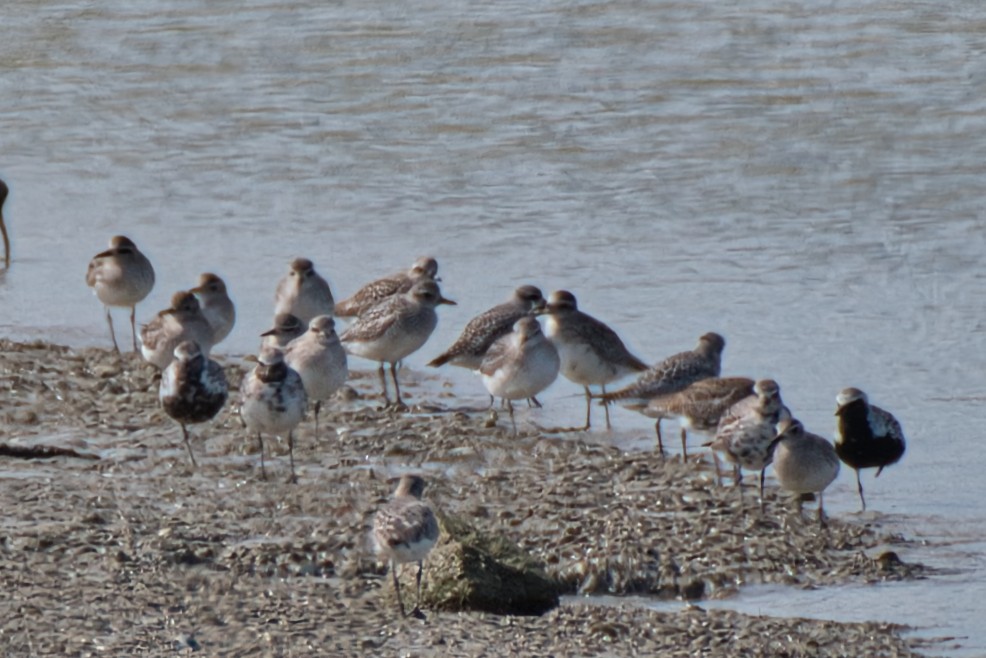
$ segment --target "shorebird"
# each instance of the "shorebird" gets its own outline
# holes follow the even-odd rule
[[[857,388],[846,388],[837,395],[837,417],[835,449],[841,461],[855,470],[859,494],[864,512],[866,507],[859,470],[866,468],[877,468],[877,477],[885,467],[898,462],[906,450],[906,443],[900,424],[892,414],[878,407],[869,404],[866,394]]]
[[[274,326],[261,334],[262,340],[261,346],[269,346],[281,348],[285,347],[292,341],[304,334],[306,329],[300,320],[295,316],[289,313],[280,313],[275,316],[274,321]]]
[[[8,187],[3,180],[0,180],[0,234],[2,234],[4,249],[5,269],[9,268],[10,264],[10,247],[9,238],[3,216],[3,207],[7,198],[9,191]]]
[[[417,591],[416,604],[410,615],[419,619],[425,618],[420,608],[423,561],[439,538],[440,530],[435,514],[429,505],[421,499],[426,483],[420,476],[407,474],[401,477],[392,500],[376,513],[373,525],[373,537],[377,554],[388,560],[401,614],[407,616],[401,595],[397,569],[400,564],[417,561],[418,567],[416,579]]]
[[[650,399],[680,391],[697,381],[711,377],[718,377],[721,369],[721,357],[725,344],[724,338],[719,334],[711,332],[701,336],[695,349],[670,356],[647,370],[632,384],[617,391],[599,396],[603,403],[618,402],[637,406],[648,403]],[[656,427],[659,451],[663,455],[663,441],[659,417]]]
[[[297,258],[292,261],[289,273],[279,281],[275,295],[275,315],[282,313],[292,313],[306,326],[317,315],[333,315],[334,309],[333,297],[328,284],[324,278],[317,273],[311,260],[304,258]]]
[[[204,273],[199,276],[198,286],[190,290],[198,300],[203,314],[213,330],[212,345],[218,344],[228,336],[234,326],[236,317],[235,307],[228,294],[225,282],[218,275],[211,273]]]
[[[588,430],[591,425],[591,399],[590,385],[599,385],[604,396],[606,384],[630,374],[647,370],[648,365],[629,352],[620,338],[610,327],[597,319],[579,310],[575,296],[570,291],[560,290],[552,293],[546,307],[547,318],[545,328],[545,334],[558,350],[561,374],[571,381],[584,387],[586,401],[586,417],[583,429]],[[604,405],[607,429],[611,428],[608,405]]]
[[[145,360],[163,370],[171,363],[176,346],[183,341],[190,340],[196,343],[206,356],[211,352],[213,331],[202,312],[197,299],[191,292],[179,291],[172,296],[170,307],[159,312],[155,318],[141,328],[140,332],[141,342],[141,352]]]
[[[538,320],[532,316],[525,316],[516,321],[512,332],[500,338],[491,345],[479,369],[485,386],[491,396],[506,399],[514,434],[517,430],[511,401],[532,398],[545,389],[557,378],[561,362],[556,348],[543,334]]]
[[[701,433],[714,433],[723,414],[731,407],[744,398],[754,395],[754,381],[748,378],[736,377],[727,378],[711,377],[696,382],[678,392],[652,398],[646,403],[629,404],[625,406],[656,420],[659,445],[663,452],[659,427],[662,419],[676,418],[681,426],[680,431],[683,457],[687,457],[687,434],[689,430]]]
[[[517,288],[509,301],[491,308],[470,320],[458,338],[448,350],[428,363],[431,367],[439,367],[447,363],[473,370],[478,370],[488,349],[498,338],[511,332],[516,322],[521,318],[543,309],[545,302],[541,290],[531,285],[524,285]]]
[[[407,293],[389,297],[365,311],[339,337],[348,354],[379,362],[379,374],[385,401],[389,404],[384,367],[384,363],[389,363],[394,385],[397,406],[403,405],[396,370],[397,363],[423,346],[437,325],[436,306],[442,304],[456,305],[454,301],[444,298],[437,283],[432,280],[427,279],[416,282]]]
[[[134,351],[138,351],[135,321],[135,306],[147,296],[154,286],[155,274],[151,263],[130,239],[124,236],[114,236],[110,241],[108,250],[98,253],[89,263],[86,278],[87,285],[93,289],[98,298],[104,305],[114,347],[119,352],[109,307],[129,307]],[[168,358],[169,362],[172,354],[169,350]]]
[[[742,498],[741,481],[741,469],[760,470],[760,499],[762,508],[766,465],[770,463],[769,446],[777,435],[777,426],[780,421],[792,417],[781,398],[779,386],[774,380],[758,380],[754,386],[754,395],[746,397],[729,408],[719,422],[714,440],[704,445],[712,448],[716,465],[717,477],[721,483],[721,478],[717,452],[723,452],[727,459],[734,464],[734,481]]]
[[[262,478],[266,479],[264,455],[263,433],[287,437],[291,469],[290,483],[297,482],[293,454],[293,431],[302,420],[307,402],[307,397],[300,375],[285,363],[283,353],[279,348],[265,347],[260,350],[257,366],[244,376],[241,386],[240,414],[250,432],[256,432],[260,449]]]
[[[306,333],[289,343],[284,352],[284,358],[287,364],[300,375],[308,398],[314,401],[315,435],[318,441],[318,418],[322,401],[327,399],[346,382],[348,375],[346,352],[343,348],[335,331],[333,317],[322,315],[312,320]]]
[[[440,281],[437,277],[438,265],[436,260],[431,257],[419,257],[409,270],[378,279],[362,287],[350,297],[336,304],[334,314],[338,317],[356,317],[368,308],[390,296],[407,292],[418,281],[424,279]]]
[[[174,348],[174,359],[163,372],[158,395],[164,411],[181,426],[183,437],[192,465],[197,466],[189,438],[187,426],[211,420],[223,407],[228,397],[228,384],[222,367],[215,361],[207,358],[196,343],[184,340]]]
[[[839,459],[831,443],[822,437],[806,432],[801,422],[792,418],[785,418],[778,423],[776,438],[770,443],[769,450],[772,455],[774,472],[781,487],[797,495],[799,513],[801,509],[802,496],[806,494],[817,494],[819,499],[818,520],[821,526],[825,525],[823,505],[823,491],[837,476],[840,468]]]

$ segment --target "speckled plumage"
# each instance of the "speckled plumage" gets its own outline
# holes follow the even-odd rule
[[[279,281],[275,294],[275,314],[289,313],[297,317],[305,327],[317,315],[334,315],[334,301],[329,285],[325,279],[315,271],[312,261],[306,258],[297,258],[292,261],[289,272]]]
[[[516,321],[512,332],[500,338],[491,345],[480,367],[483,382],[491,396],[506,399],[514,431],[516,432],[513,413],[512,401],[531,398],[547,388],[558,376],[560,365],[558,351],[542,332],[539,322],[532,316],[525,316]]]
[[[746,397],[730,407],[719,422],[714,440],[706,445],[716,452],[722,452],[730,462],[736,466],[736,474],[741,468],[760,471],[761,501],[766,467],[770,462],[770,445],[777,436],[777,426],[780,421],[791,417],[790,412],[782,402],[779,386],[774,380],[758,380],[754,387],[754,395]],[[735,484],[740,484],[738,476]]]
[[[571,381],[583,386],[586,398],[586,416],[584,430],[591,427],[591,385],[599,385],[603,395],[607,384],[630,374],[647,370],[647,364],[631,354],[617,334],[606,324],[578,309],[576,298],[572,293],[563,290],[552,293],[546,308],[545,334],[558,350],[561,365],[560,373]],[[607,405],[605,411],[607,429],[611,427]]]
[[[159,392],[159,398],[165,412],[181,426],[184,441],[192,464],[196,465],[187,430],[187,425],[205,422],[215,417],[223,407],[228,397],[228,384],[222,367],[215,361],[207,358],[196,343],[184,340],[175,347],[173,361],[163,370]]]
[[[383,363],[390,363],[394,384],[397,404],[402,404],[396,369],[397,363],[423,346],[437,326],[436,306],[442,304],[455,304],[455,302],[444,298],[437,283],[429,278],[416,282],[407,293],[386,298],[378,304],[364,311],[341,335],[340,339],[345,349],[349,354],[378,362],[384,398],[389,401],[383,367]]]
[[[697,381],[681,391],[653,398],[646,403],[631,404],[626,407],[638,411],[655,420],[659,451],[663,452],[663,441],[660,428],[660,420],[676,418],[681,425],[681,439],[683,456],[687,454],[687,430],[703,433],[715,433],[722,416],[735,404],[746,397],[754,395],[754,381],[748,378],[736,377],[724,378],[712,377]]]
[[[726,341],[718,334],[709,332],[701,336],[695,349],[670,356],[647,370],[632,384],[620,390],[601,396],[604,401],[609,402],[644,403],[655,397],[672,393],[682,390],[694,382],[710,377],[718,377],[721,369],[721,357]]]
[[[135,306],[152,291],[155,281],[155,274],[152,264],[130,239],[124,236],[115,236],[110,240],[109,249],[99,253],[89,262],[86,278],[87,285],[92,288],[98,299],[103,303],[115,351],[119,351],[112,322],[110,307],[129,307],[134,351],[138,350],[135,317]],[[167,359],[171,358],[170,350]]]
[[[440,367],[446,363],[474,370],[478,370],[488,349],[499,338],[511,332],[515,323],[521,318],[543,309],[545,302],[542,292],[536,286],[524,285],[517,288],[509,301],[487,310],[469,321],[456,341],[445,352],[428,363],[431,367]]]
[[[228,294],[227,288],[222,278],[212,273],[204,273],[200,275],[197,287],[190,290],[198,300],[203,314],[213,330],[212,342],[214,346],[226,338],[232,330],[236,319],[235,307]]]
[[[179,291],[172,296],[170,307],[159,312],[155,318],[141,328],[140,332],[141,344],[141,353],[146,360],[162,370],[170,364],[173,358],[175,349],[180,342],[191,341],[197,344],[204,355],[208,356],[212,347],[213,330],[202,313],[197,299],[191,292]]]
[[[293,430],[302,420],[307,402],[307,397],[300,375],[284,362],[283,352],[277,348],[265,347],[260,352],[258,365],[244,377],[241,385],[240,414],[250,431],[256,433],[260,447],[262,472],[265,477],[262,433],[278,436],[287,435],[291,467],[291,481],[296,480],[293,456]]]
[[[906,449],[906,441],[900,424],[890,412],[870,404],[865,393],[857,388],[845,388],[837,397],[835,449],[840,459],[855,470],[858,490],[863,511],[866,505],[859,471],[865,468],[877,468],[877,477],[885,467],[900,461]]]
[[[406,293],[417,281],[425,279],[437,280],[438,265],[436,259],[429,257],[419,257],[409,270],[378,279],[361,287],[358,291],[348,298],[335,304],[335,313],[336,317],[354,317],[388,297],[394,295]]]
[[[438,540],[440,532],[436,516],[430,506],[421,499],[425,485],[424,479],[416,475],[403,475],[392,499],[375,514],[372,533],[376,552],[389,562],[402,616],[406,616],[397,575],[398,564],[410,562],[418,562],[417,581],[417,599],[412,615],[421,618],[420,603],[421,578],[424,559]]]
[[[819,497],[818,518],[820,524],[824,524],[823,492],[837,477],[839,470],[839,459],[831,443],[820,436],[806,432],[801,422],[791,417],[778,422],[776,437],[770,446],[774,471],[779,483],[782,488],[798,495],[800,510],[800,495],[810,493],[815,494]]]

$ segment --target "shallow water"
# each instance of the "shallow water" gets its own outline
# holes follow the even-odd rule
[[[898,414],[910,441],[904,462],[864,481],[872,520],[928,545],[907,546],[901,556],[961,574],[872,590],[850,587],[808,595],[784,590],[745,594],[728,605],[763,605],[766,613],[896,620],[964,638],[954,656],[986,653],[986,630],[982,628],[986,521],[975,449],[986,388],[983,255],[986,13],[978,3],[792,2],[523,2],[362,3],[200,2],[91,3],[14,0],[5,4],[0,53],[1,175],[12,188],[5,214],[13,239],[14,267],[0,275],[0,334],[80,345],[109,345],[101,309],[84,285],[85,264],[116,232],[130,235],[155,262],[159,283],[137,314],[145,321],[204,270],[224,275],[238,304],[239,321],[224,350],[251,353],[269,324],[274,285],[294,255],[310,256],[341,298],[370,278],[407,267],[421,253],[439,258],[444,292],[460,305],[443,309],[435,336],[407,365],[416,371],[452,341],[470,316],[502,300],[520,282],[575,291],[583,309],[609,322],[647,362],[692,347],[700,333],[714,329],[726,335],[725,373],[777,378],[787,402],[811,431],[831,435],[835,393],[852,384]],[[560,381],[542,397],[546,410],[521,414],[545,424],[575,424],[582,416],[581,390]],[[612,441],[645,450],[653,444],[650,421],[616,409]],[[825,498],[831,514],[854,514],[859,509],[852,472],[846,469]],[[441,371],[466,404],[487,398],[478,379],[461,371]],[[125,313],[115,313],[118,337],[127,344]]]

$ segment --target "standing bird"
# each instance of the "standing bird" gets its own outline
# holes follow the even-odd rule
[[[198,300],[203,314],[213,330],[212,345],[218,344],[228,336],[234,326],[236,318],[235,307],[228,294],[225,283],[221,277],[212,273],[204,273],[199,276],[198,286],[190,290]]]
[[[841,460],[855,470],[858,490],[864,512],[866,507],[859,470],[866,468],[877,468],[877,477],[885,467],[898,462],[906,450],[906,443],[900,424],[892,414],[878,407],[870,405],[864,392],[856,388],[845,388],[837,397],[835,450]]]
[[[819,499],[818,516],[819,525],[824,527],[823,492],[837,477],[840,467],[839,459],[831,443],[822,437],[806,432],[801,422],[792,418],[785,418],[778,423],[776,438],[770,443],[769,450],[772,456],[774,470],[780,486],[798,496],[798,510],[801,510],[802,496],[806,494],[817,494]]]
[[[401,595],[397,569],[399,564],[417,561],[418,567],[416,579],[417,589],[416,604],[410,615],[419,619],[425,618],[420,608],[423,561],[439,538],[440,530],[435,514],[429,505],[421,499],[426,483],[420,476],[407,474],[401,477],[392,500],[376,513],[373,525],[373,537],[377,554],[387,559],[392,575],[401,615],[407,616]]]
[[[262,340],[261,346],[269,346],[281,348],[285,347],[292,341],[305,333],[306,328],[297,317],[289,313],[280,313],[275,316],[274,321],[274,326],[261,334]]]
[[[456,341],[445,352],[428,363],[432,367],[439,367],[447,363],[473,370],[478,370],[489,347],[499,338],[511,332],[516,322],[523,317],[542,310],[546,305],[541,290],[531,285],[524,285],[517,288],[509,301],[491,308],[470,320]]]
[[[777,427],[781,420],[789,419],[791,415],[781,398],[779,386],[774,380],[759,380],[754,386],[754,395],[744,398],[732,406],[723,416],[719,423],[714,441],[704,445],[712,448],[716,464],[717,478],[722,483],[717,452],[723,452],[728,460],[734,464],[734,482],[742,498],[741,481],[741,468],[760,471],[760,497],[762,509],[766,466],[770,463],[769,447],[777,435]]]
[[[196,343],[204,355],[208,356],[212,346],[213,331],[202,312],[197,299],[191,292],[179,291],[172,296],[170,307],[159,312],[155,318],[142,327],[140,334],[141,340],[141,353],[145,359],[163,371],[172,361],[175,349],[180,342],[190,340]]]
[[[7,198],[9,191],[8,187],[3,180],[0,180],[0,234],[2,234],[4,249],[5,269],[8,269],[10,265],[10,247],[9,238],[3,216],[3,207]]]
[[[165,412],[181,426],[183,437],[192,465],[197,466],[190,442],[186,425],[205,422],[216,416],[225,404],[228,397],[228,385],[222,366],[205,356],[197,344],[191,341],[183,341],[174,348],[174,359],[163,372],[159,392],[159,398]]]
[[[257,366],[244,376],[241,386],[240,414],[250,432],[256,432],[260,449],[262,477],[266,479],[264,455],[263,433],[287,437],[289,449],[291,472],[289,482],[297,482],[293,454],[293,431],[302,420],[307,402],[307,397],[300,375],[285,363],[282,350],[271,347],[263,347],[260,352]]]
[[[93,289],[98,298],[104,305],[115,351],[120,352],[116,339],[109,307],[129,307],[134,351],[138,351],[135,322],[135,306],[149,294],[155,284],[155,275],[153,267],[150,262],[131,240],[124,236],[114,236],[110,241],[110,248],[97,254],[89,263],[86,278],[87,285]],[[171,350],[166,360],[170,361]]]
[[[315,317],[310,323],[308,331],[288,344],[284,352],[284,358],[287,364],[300,375],[308,398],[314,401],[315,430],[316,442],[318,439],[318,418],[322,401],[327,399],[346,382],[348,376],[347,357],[334,328],[334,320],[329,316],[324,315]]]
[[[275,295],[275,314],[288,313],[295,315],[305,326],[317,315],[333,315],[334,309],[333,297],[328,284],[324,278],[317,273],[311,260],[304,258],[297,258],[292,261],[289,273],[279,281]]]
[[[721,357],[726,342],[720,334],[709,332],[700,337],[698,344],[694,350],[678,353],[667,358],[645,371],[633,384],[614,392],[600,396],[604,404],[619,402],[637,406],[648,403],[650,399],[683,390],[695,382],[706,378],[719,376],[721,369]],[[660,427],[661,419],[657,418],[656,428],[659,452],[663,455],[663,440]]]
[[[410,269],[404,272],[399,272],[377,280],[365,285],[350,297],[336,304],[334,312],[337,317],[356,317],[368,308],[393,295],[405,293],[418,281],[424,279],[440,281],[437,277],[438,265],[436,260],[431,257],[419,257]]]
[[[631,354],[617,334],[607,325],[578,309],[576,298],[571,292],[560,290],[552,293],[546,308],[547,318],[544,332],[558,351],[561,363],[560,372],[569,380],[584,387],[586,402],[586,417],[583,429],[588,430],[591,425],[591,394],[589,386],[595,384],[601,386],[601,391],[604,396],[606,384],[630,374],[647,370],[647,364]],[[604,405],[607,429],[611,428],[608,405]]]
[[[557,349],[542,332],[538,320],[532,316],[525,316],[516,321],[513,331],[499,339],[491,345],[479,369],[486,387],[491,396],[506,399],[514,434],[517,433],[512,401],[532,398],[552,384],[558,375],[561,363]]]
[[[727,378],[711,377],[696,382],[681,391],[652,398],[646,403],[636,403],[625,406],[656,420],[655,427],[659,428],[662,419],[676,418],[680,425],[681,440],[683,457],[687,457],[687,434],[689,430],[696,432],[714,434],[724,413],[743,398],[754,395],[754,381],[748,378],[736,377]],[[658,439],[660,444],[660,435],[658,430]]]
[[[348,354],[379,362],[379,374],[385,401],[389,404],[384,363],[389,363],[395,391],[397,406],[403,405],[396,370],[397,363],[423,346],[437,325],[436,306],[442,304],[456,305],[454,301],[444,298],[437,283],[426,279],[418,282],[406,293],[389,297],[365,311],[339,337]]]

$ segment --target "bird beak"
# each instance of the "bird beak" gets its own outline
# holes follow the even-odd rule
[[[277,332],[277,328],[273,328],[260,334],[261,337],[267,337],[265,336],[275,335]]]
[[[550,312],[550,308],[545,300],[542,299],[534,305],[531,312],[535,315],[541,315]]]
[[[458,305],[455,301],[442,297],[441,296],[437,304]]]
[[[258,363],[260,362],[258,356],[252,354],[248,354],[248,355],[243,356],[243,361],[247,362]]]

